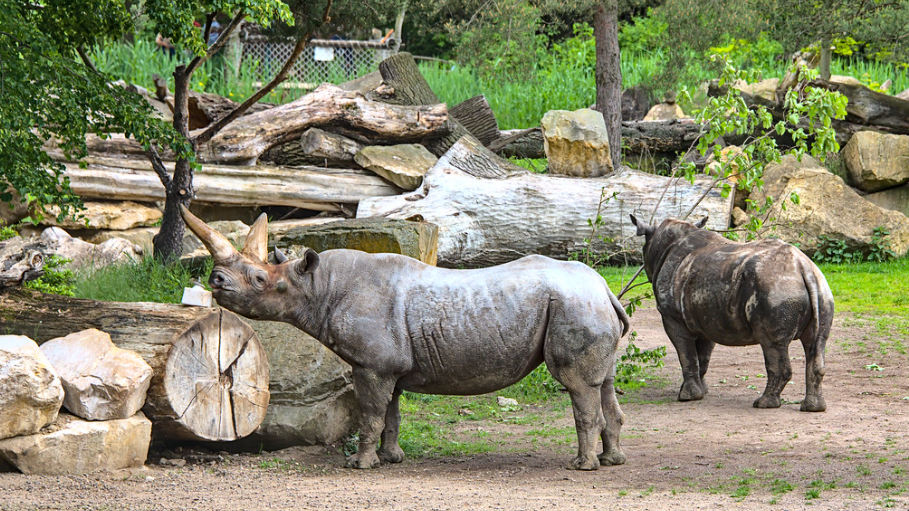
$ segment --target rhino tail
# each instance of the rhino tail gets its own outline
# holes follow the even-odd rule
[[[624,308],[621,304],[616,296],[611,292],[609,292],[610,300],[611,303],[618,316],[619,320],[623,323],[623,327],[622,336],[623,337],[627,334],[630,328],[630,320]]]
[[[809,297],[810,304],[812,311],[812,321],[811,326],[814,335],[812,341],[825,341],[829,334],[830,326],[830,321],[824,318],[829,315],[832,316],[832,310],[830,310],[827,301],[827,296],[829,292],[824,293],[825,290],[829,289],[823,276],[816,268],[813,263],[809,262],[803,264],[802,272],[803,278]]]

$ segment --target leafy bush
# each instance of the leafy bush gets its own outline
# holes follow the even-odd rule
[[[76,277],[72,270],[63,267],[72,260],[53,255],[46,259],[43,269],[45,274],[37,279],[25,282],[24,287],[45,293],[62,295],[67,296],[75,296],[75,287]]]

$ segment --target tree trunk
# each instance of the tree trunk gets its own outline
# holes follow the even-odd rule
[[[381,100],[394,104],[403,105],[433,105],[440,102],[420,72],[418,66],[410,53],[401,52],[382,61],[379,65],[379,71],[386,86],[391,88],[391,94],[383,96]],[[447,135],[425,143],[426,147],[439,158],[464,135],[469,132],[455,119],[450,117],[448,121],[450,130]]]
[[[284,168],[261,165],[249,167],[205,165],[194,175],[199,190],[194,200],[212,204],[243,206],[289,206],[322,211],[339,211],[353,208],[362,198],[399,194],[403,191],[372,173],[362,170],[307,167]],[[102,158],[87,158],[85,169],[74,163],[66,163],[64,176],[68,177],[75,193],[83,197],[116,200],[132,200],[142,202],[155,202],[166,198],[166,192],[148,161]],[[169,171],[178,164],[164,164]]]
[[[594,20],[596,55],[596,108],[604,117],[610,148],[612,162],[615,169],[621,169],[622,130],[621,107],[622,83],[618,37],[618,7],[617,0],[602,0],[597,9]]]
[[[107,332],[118,347],[135,351],[152,367],[154,374],[143,411],[154,424],[154,435],[168,439],[232,441],[252,433],[264,419],[269,399],[269,370],[266,356],[254,330],[234,313],[218,308],[187,307],[174,304],[106,302],[43,294],[26,290],[18,290],[0,295],[0,328],[7,332],[28,336],[39,343],[90,328]]]
[[[831,73],[830,67],[832,54],[830,36],[826,35],[821,39],[820,46],[820,61],[819,66],[820,78],[826,81],[830,81]]]
[[[629,213],[639,213],[649,220],[651,211],[659,204],[654,218],[657,223],[665,218],[682,216],[713,184],[712,179],[700,178],[692,185],[683,179],[674,180],[628,169],[604,178],[581,179],[515,172],[502,179],[481,179],[466,173],[443,156],[424,178],[423,187],[411,193],[393,197],[368,199],[361,202],[357,213],[360,218],[375,216],[404,219],[419,215],[426,221],[439,226],[438,265],[448,267],[483,267],[506,262],[530,254],[539,254],[561,259],[584,252],[586,239],[594,239],[589,249],[592,254],[626,262],[639,261],[643,238],[634,236],[635,230],[628,218]],[[723,198],[716,188],[709,191],[694,213],[695,217],[708,215],[710,228],[724,229],[728,227],[732,206],[732,197]],[[478,144],[471,146],[459,142],[448,154],[459,154],[455,162],[489,161],[482,154],[488,151]],[[608,194],[618,191],[618,197],[609,200],[599,213],[605,223],[593,234],[589,222],[597,218],[602,189]]]
[[[485,96],[480,95],[466,100],[450,108],[449,112],[451,116],[456,119],[464,126],[467,131],[473,135],[485,146],[489,147],[489,144],[500,138],[500,134],[496,118]]]

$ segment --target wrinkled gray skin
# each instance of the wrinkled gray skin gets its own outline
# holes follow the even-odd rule
[[[645,235],[644,267],[652,285],[665,330],[678,353],[684,380],[678,397],[680,401],[701,400],[708,391],[704,378],[715,343],[730,346],[761,345],[767,372],[767,384],[763,394],[752,404],[758,408],[775,408],[781,405],[780,394],[792,375],[788,350],[791,340],[801,339],[806,355],[806,395],[801,405],[801,411],[823,411],[827,408],[820,388],[825,370],[824,359],[825,344],[830,332],[834,311],[833,296],[823,275],[814,263],[799,250],[781,241],[772,239],[744,244],[730,241],[716,233],[702,229],[706,218],[697,225],[669,218],[658,227],[644,224],[631,215],[639,235]]]
[[[405,457],[397,442],[400,419],[398,400],[403,390],[421,393],[471,395],[495,391],[516,383],[544,361],[553,375],[570,393],[579,441],[579,452],[570,467],[585,470],[626,462],[618,442],[623,417],[614,390],[616,344],[629,328],[628,316],[601,276],[582,264],[532,256],[492,268],[473,270],[440,269],[401,255],[367,253],[351,250],[306,251],[301,259],[288,260],[276,251],[277,266],[266,263],[267,227],[264,215],[253,225],[242,253],[236,251],[227,240],[184,209],[185,222],[205,243],[216,262],[209,281],[218,304],[249,318],[287,322],[310,334],[351,365],[354,388],[360,416],[359,451],[347,460],[348,467],[373,468],[382,461],[398,463]],[[603,452],[596,455],[597,437],[603,438]]]

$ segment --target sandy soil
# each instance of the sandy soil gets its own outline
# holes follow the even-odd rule
[[[827,349],[827,372],[824,388],[828,409],[825,413],[799,413],[797,403],[804,394],[804,359],[800,343],[792,344],[793,381],[785,391],[782,409],[758,410],[750,405],[764,388],[763,361],[759,348],[716,348],[708,375],[710,391],[704,402],[682,403],[673,400],[682,377],[671,345],[661,375],[670,384],[650,387],[622,400],[626,419],[622,441],[628,464],[587,473],[565,470],[575,445],[533,444],[522,433],[527,427],[496,423],[484,424],[502,447],[491,453],[462,456],[422,458],[369,471],[343,470],[343,455],[330,448],[295,448],[273,453],[239,455],[192,450],[182,451],[183,467],[155,464],[162,454],[154,452],[144,469],[75,477],[41,477],[0,473],[0,509],[134,509],[163,510],[167,509],[460,510],[616,509],[620,510],[759,509],[909,509],[909,357],[891,348],[881,354],[873,328],[863,321],[839,315]],[[640,347],[669,345],[654,309],[646,307],[633,317]],[[569,414],[540,422],[562,428],[572,426]],[[883,371],[865,368],[874,363]]]

